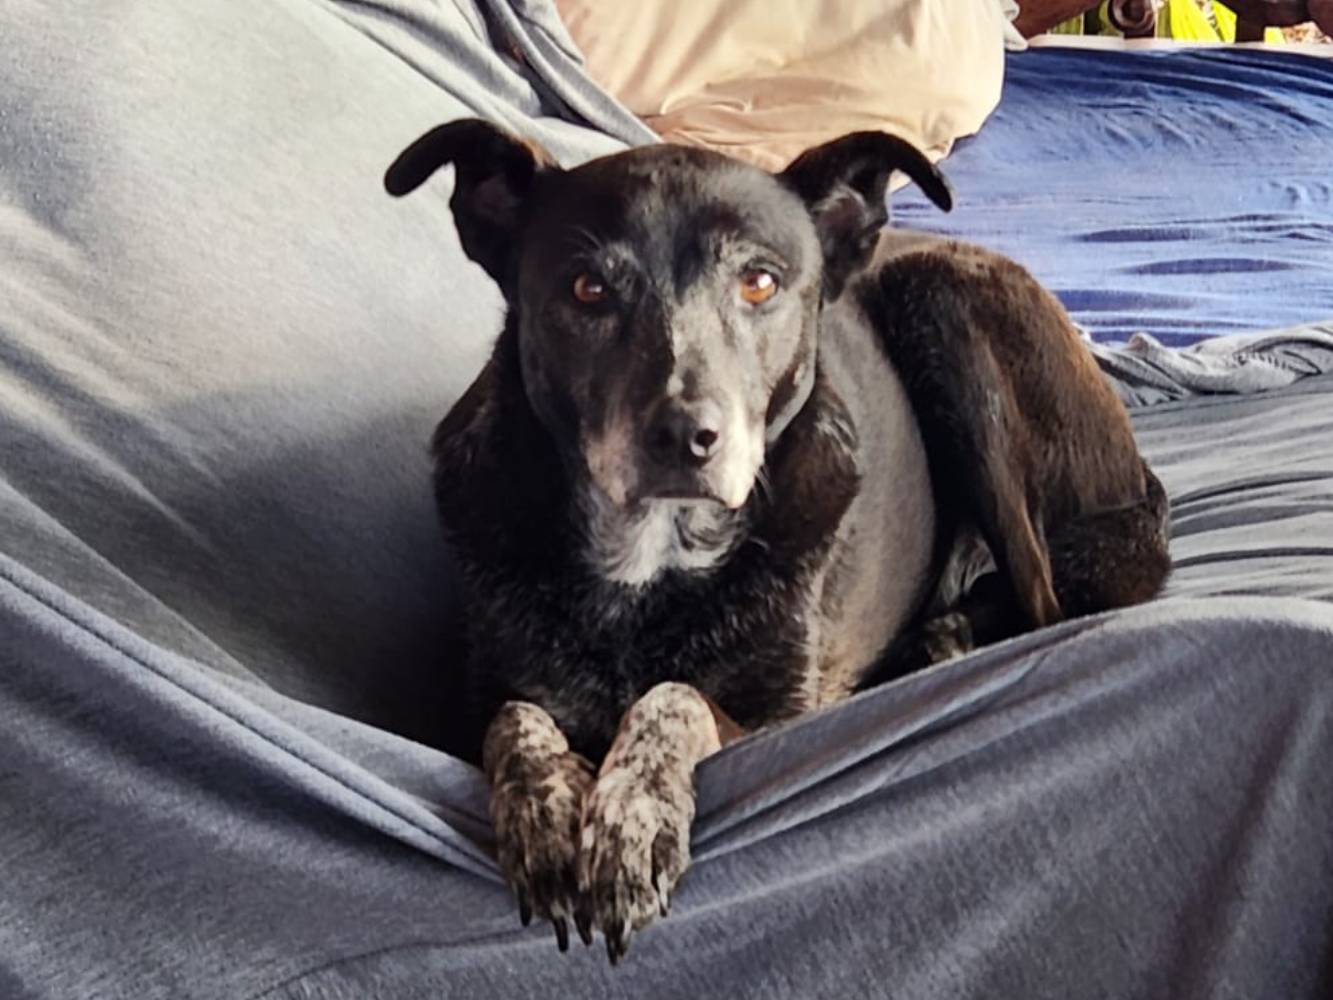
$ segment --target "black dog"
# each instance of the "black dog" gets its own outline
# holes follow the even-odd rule
[[[475,119],[445,125],[418,139],[389,169],[385,186],[396,196],[412,191],[444,163],[457,169],[451,203],[464,250],[500,284],[510,311],[489,364],[440,425],[435,440],[437,501],[469,591],[468,711],[491,790],[499,861],[517,894],[524,923],[535,913],[553,921],[563,950],[572,918],[586,943],[599,926],[613,962],[667,902],[687,863],[695,765],[731,737],[843,697],[862,683],[1025,629],[1150,598],[1167,575],[1165,495],[1138,455],[1127,417],[1054,299],[1017,265],[975,247],[884,233],[886,186],[892,169],[904,169],[940,207],[951,206],[949,186],[913,147],[884,133],[857,133],[805,153],[778,176],[706,151],[668,146],[635,149],[562,171],[534,147]]]

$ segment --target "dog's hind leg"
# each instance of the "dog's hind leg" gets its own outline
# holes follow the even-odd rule
[[[1040,522],[1029,509],[1025,491],[1015,477],[1016,461],[1000,451],[984,455],[978,470],[966,472],[979,525],[993,553],[998,570],[1006,577],[1018,609],[1031,628],[1039,628],[1062,620],[1066,615],[1056,595],[1047,544],[1040,530]]]
[[[863,300],[871,320],[883,332],[885,349],[912,403],[929,463],[937,505],[956,521],[974,524],[991,549],[998,570],[1009,578],[1028,627],[1039,628],[1063,619],[1055,594],[1039,511],[1031,509],[1026,473],[1032,465],[1025,416],[987,339],[948,293],[929,280],[916,289],[890,266],[882,271],[879,282],[900,283],[905,287]],[[915,303],[904,311],[903,299]]]
[[[938,506],[950,509],[958,521],[974,523],[990,549],[998,571],[1008,579],[1026,627],[1039,628],[1064,618],[1054,590],[1052,572],[1039,516],[1031,510],[1022,473],[1028,464],[1014,438],[1017,406],[1005,391],[994,359],[983,343],[972,344],[965,365],[946,363],[933,352],[925,352],[904,382],[916,411],[929,462]]]
[[[1160,590],[1172,566],[1168,546],[1169,504],[1162,484],[1144,463],[1146,492],[1143,500],[1119,508],[1085,514],[1048,528],[1047,537],[1056,595],[1064,611],[1071,616],[1089,614],[1148,601]]]
[[[1065,616],[1075,617],[1149,601],[1161,588],[1172,565],[1168,549],[1168,501],[1161,483],[1145,464],[1146,498],[1124,507],[1082,515],[1047,529],[1047,540],[1054,593]],[[863,687],[868,687],[1014,636],[1025,630],[1025,613],[1007,574],[984,572],[963,587],[945,584],[934,605],[919,623],[899,636]]]

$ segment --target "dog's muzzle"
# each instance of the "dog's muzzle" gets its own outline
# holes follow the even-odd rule
[[[668,400],[659,405],[648,423],[645,436],[645,449],[652,460],[665,468],[703,469],[722,452],[724,444],[724,415],[721,407],[710,400],[687,403],[677,400]]]
[[[625,507],[652,500],[698,501],[719,503],[731,509],[739,509],[747,500],[764,457],[763,424],[748,419],[740,402],[735,400],[730,407],[712,397],[686,401],[678,396],[663,398],[637,416],[625,412],[600,434],[583,440],[584,459],[594,484],[615,505]]]
[[[664,399],[651,409],[639,435],[639,494],[644,498],[715,501],[735,510],[744,505],[763,459],[762,427],[751,427],[742,406],[735,400],[730,407],[711,397],[687,401],[677,396]]]

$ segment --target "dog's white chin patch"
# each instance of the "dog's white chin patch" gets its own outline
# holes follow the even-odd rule
[[[586,559],[596,573],[608,581],[632,587],[646,586],[668,569],[703,573],[715,567],[728,555],[736,536],[732,514],[717,503],[654,499],[628,508],[615,503],[595,486],[587,491],[583,501],[586,538]]]

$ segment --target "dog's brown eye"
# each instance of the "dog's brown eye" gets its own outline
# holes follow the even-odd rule
[[[582,273],[575,278],[572,288],[573,295],[580,302],[586,304],[595,304],[604,301],[607,295],[607,289],[603,280],[591,274]]]
[[[776,276],[770,272],[762,269],[755,268],[743,272],[740,281],[740,289],[741,297],[747,302],[753,305],[757,305],[767,301],[778,291],[778,282]]]

